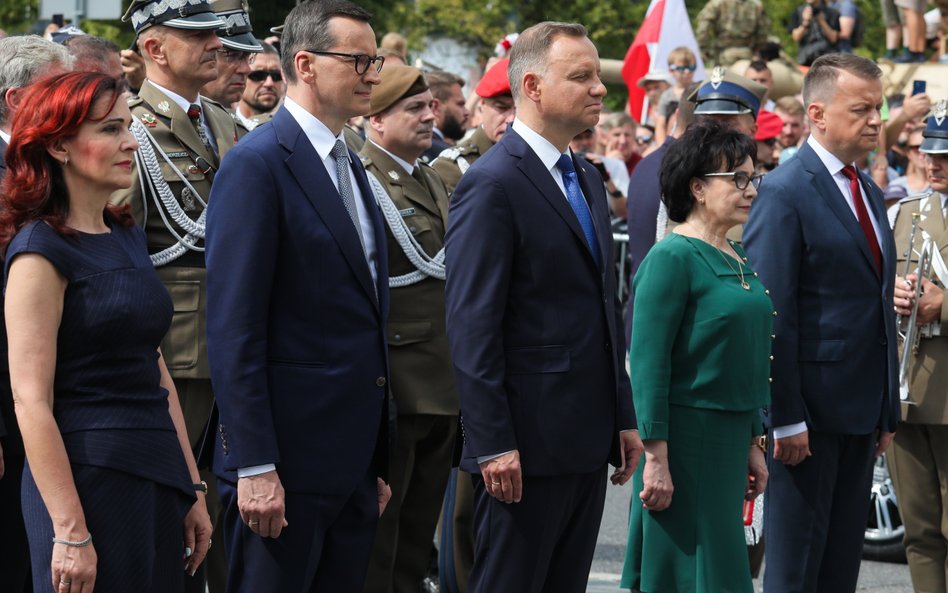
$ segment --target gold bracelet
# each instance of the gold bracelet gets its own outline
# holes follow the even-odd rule
[[[763,452],[766,454],[767,450],[767,434],[763,434],[759,436],[752,439],[751,445],[752,447],[756,446]]]

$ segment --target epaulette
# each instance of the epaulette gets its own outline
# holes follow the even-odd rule
[[[206,102],[207,103],[212,105],[226,112],[230,113],[230,111],[222,104],[218,102],[203,95],[201,95],[201,100],[202,104]]]
[[[917,201],[930,196],[934,193],[930,190],[928,191],[922,192],[910,195],[904,198],[900,199],[898,203],[902,204],[914,201]]]
[[[462,151],[461,147],[455,146],[444,150],[439,154],[437,158],[443,158],[447,160],[455,161],[462,155]]]
[[[358,155],[364,167],[367,167],[371,165],[371,159],[368,155],[360,154]]]
[[[127,98],[127,104],[129,108],[131,108],[143,103],[143,99],[137,95],[129,95]]]

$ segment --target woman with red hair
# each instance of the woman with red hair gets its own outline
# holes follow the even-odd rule
[[[36,591],[63,593],[184,591],[184,572],[194,573],[210,545],[211,527],[195,462],[191,452],[176,392],[158,347],[170,324],[173,306],[148,257],[144,233],[134,225],[128,212],[109,206],[111,192],[131,186],[133,155],[138,146],[130,131],[131,115],[115,79],[98,73],[76,72],[45,79],[28,88],[12,123],[12,139],[6,152],[8,171],[0,188],[0,246],[5,254],[5,310],[12,387],[27,460],[21,492]]]

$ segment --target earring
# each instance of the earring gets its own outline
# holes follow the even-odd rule
[[[63,163],[63,167],[64,166],[68,165],[69,159],[68,160],[68,155],[65,155]]]

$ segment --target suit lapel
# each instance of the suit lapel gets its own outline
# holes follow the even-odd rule
[[[796,155],[803,160],[807,170],[812,174],[811,181],[817,191],[851,237],[875,275],[876,269],[875,261],[871,252],[865,235],[858,221],[832,177],[815,152],[806,143]],[[885,241],[882,241],[883,249],[883,269],[890,255],[885,253]],[[873,205],[873,211],[880,223],[884,224],[887,219],[884,215],[880,218]],[[873,199],[868,202],[872,205]]]
[[[584,233],[575,214],[566,197],[554,181],[549,171],[536,154],[512,128],[508,127],[501,142],[507,145],[512,155],[520,157],[518,167],[529,181],[557,213],[570,229],[575,237],[584,248],[591,264],[595,269],[596,265],[589,248]]]
[[[322,220],[325,227],[338,244],[345,259],[365,291],[377,306],[377,288],[373,286],[372,278],[361,242],[350,217],[335,187],[318,154],[295,120],[285,108],[281,108],[272,121],[281,143],[290,152],[285,162],[291,175],[295,178],[303,193]],[[359,184],[364,197],[368,189],[368,184]],[[373,226],[378,227],[377,221],[373,218]],[[379,263],[379,277],[383,268]],[[385,245],[377,240],[376,245]]]
[[[388,258],[386,248],[387,242],[381,210],[375,200],[364,168],[357,154],[350,147],[348,150],[350,159],[353,164],[354,175],[362,197],[364,207],[371,220],[374,240],[376,248],[376,282],[372,296],[383,318],[387,316],[388,304]],[[368,263],[364,268],[368,269]]]

